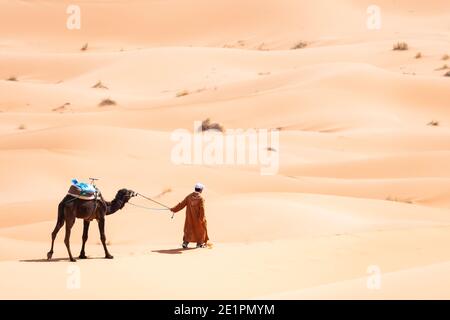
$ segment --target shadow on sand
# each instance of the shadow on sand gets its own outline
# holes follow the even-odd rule
[[[19,260],[19,262],[49,262],[47,263],[56,262],[65,261],[69,261],[69,258],[56,258],[49,260],[45,258],[41,259],[33,259]]]
[[[152,252],[160,253],[161,254],[181,254],[186,251],[195,250],[195,248],[189,248],[185,249],[181,248],[175,248],[175,249],[157,250],[153,250]]]
[[[19,260],[19,262],[35,262],[46,263],[59,262],[64,261],[69,262],[69,258],[53,258],[49,260],[45,258],[41,258],[43,259],[29,259]],[[154,250],[151,251],[153,252],[163,254],[181,254],[186,251],[194,250],[197,248],[189,248],[185,249],[181,248],[173,248],[175,249]],[[102,259],[101,260],[106,259],[103,257],[88,257],[85,259],[80,259],[76,257],[74,258],[78,261]]]
[[[53,258],[50,260],[49,260],[45,258],[41,259],[33,259],[19,260],[19,262],[46,262],[44,263],[58,262],[65,261],[70,263],[69,258]],[[100,259],[102,260],[106,258],[102,257],[88,257],[85,259],[80,259],[76,257],[74,258],[78,261],[89,260],[93,260]]]

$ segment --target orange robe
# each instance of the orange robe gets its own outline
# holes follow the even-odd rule
[[[177,212],[181,210],[186,206],[186,215],[184,227],[184,233],[183,242],[195,242],[199,244],[207,243],[208,239],[209,240],[207,232],[207,222],[205,217],[204,206],[204,200],[201,195],[197,192],[193,192],[187,196],[184,200],[170,210]]]

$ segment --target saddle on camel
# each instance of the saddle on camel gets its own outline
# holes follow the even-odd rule
[[[77,218],[84,220],[81,252],[78,259],[86,259],[85,246],[88,236],[90,221],[97,220],[100,234],[100,238],[105,252],[105,258],[110,259],[114,258],[109,252],[106,245],[105,226],[105,217],[122,209],[127,202],[136,194],[134,191],[126,189],[120,189],[112,201],[107,201],[102,197],[101,193],[95,185],[95,179],[90,177],[91,183],[89,184],[79,182],[74,179],[67,194],[58,205],[58,213],[56,225],[51,235],[51,248],[47,255],[48,260],[52,259],[53,253],[54,241],[60,229],[65,223],[65,236],[64,240],[68,253],[70,261],[76,261],[72,255],[70,247],[70,240],[71,230]]]

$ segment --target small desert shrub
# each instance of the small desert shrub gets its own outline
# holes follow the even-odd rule
[[[256,49],[260,51],[268,51],[269,49],[267,48],[265,43],[264,42],[260,44]]]
[[[434,120],[431,121],[426,125],[431,126],[439,126],[439,122]]]
[[[176,97],[181,97],[189,95],[189,91],[185,90],[181,90],[183,91],[180,91],[176,93]]]
[[[448,65],[446,64],[443,65],[443,66],[437,69],[436,70],[436,71],[440,71],[448,69]]]
[[[450,71],[449,71],[445,73],[444,76],[446,77],[450,77]]]
[[[93,88],[104,89],[108,89],[108,87],[107,87],[100,81],[99,81],[93,86],[91,87]]]
[[[210,130],[216,130],[220,132],[224,132],[225,131],[222,125],[221,125],[217,123],[211,123],[210,119],[208,117],[206,120],[202,121],[201,127],[199,128],[202,132]]]
[[[169,186],[168,188],[165,188],[162,192],[161,194],[164,194],[172,192],[172,190]]]
[[[398,42],[393,45],[393,50],[400,51],[408,50],[409,48],[408,44],[405,42]]]
[[[88,48],[88,43],[85,43],[81,48],[80,50],[82,51],[86,51]]]
[[[169,186],[168,188],[163,189],[161,193],[155,196],[155,198],[159,198],[168,193],[172,192],[172,190]]]
[[[10,81],[18,81],[17,77],[13,76],[10,77],[5,80]]]
[[[68,101],[68,103],[66,103],[58,107],[52,109],[52,111],[57,112],[62,112],[66,110],[66,108],[70,106],[71,105]]]
[[[446,54],[442,57],[442,61],[443,59],[445,61],[450,59],[450,56],[447,54]]]
[[[308,43],[307,45],[307,42],[301,41],[297,43],[291,48],[291,50],[295,50],[300,49],[307,47]]]
[[[100,108],[101,107],[106,106],[110,106],[118,104],[115,101],[108,98],[103,100],[99,103]]]
[[[419,59],[423,57],[422,56],[421,52],[418,52],[415,57],[415,59]]]
[[[277,150],[276,149],[272,147],[268,147],[267,150],[267,151],[276,152]]]
[[[19,130],[25,130],[26,129],[26,125],[24,124],[20,124],[18,127]]]
[[[389,201],[401,202],[404,203],[411,204],[414,202],[411,200],[407,199],[403,199],[395,197],[388,196],[387,198],[386,196],[386,200]]]

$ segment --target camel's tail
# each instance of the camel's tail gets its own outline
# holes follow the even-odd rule
[[[64,223],[64,208],[65,204],[66,203],[62,202],[60,203],[59,203],[58,207],[57,224],[62,226]]]
[[[65,220],[64,214],[64,210],[67,200],[73,199],[72,198],[72,197],[68,195],[59,203],[58,207],[57,226],[59,225],[61,228],[64,224]]]

